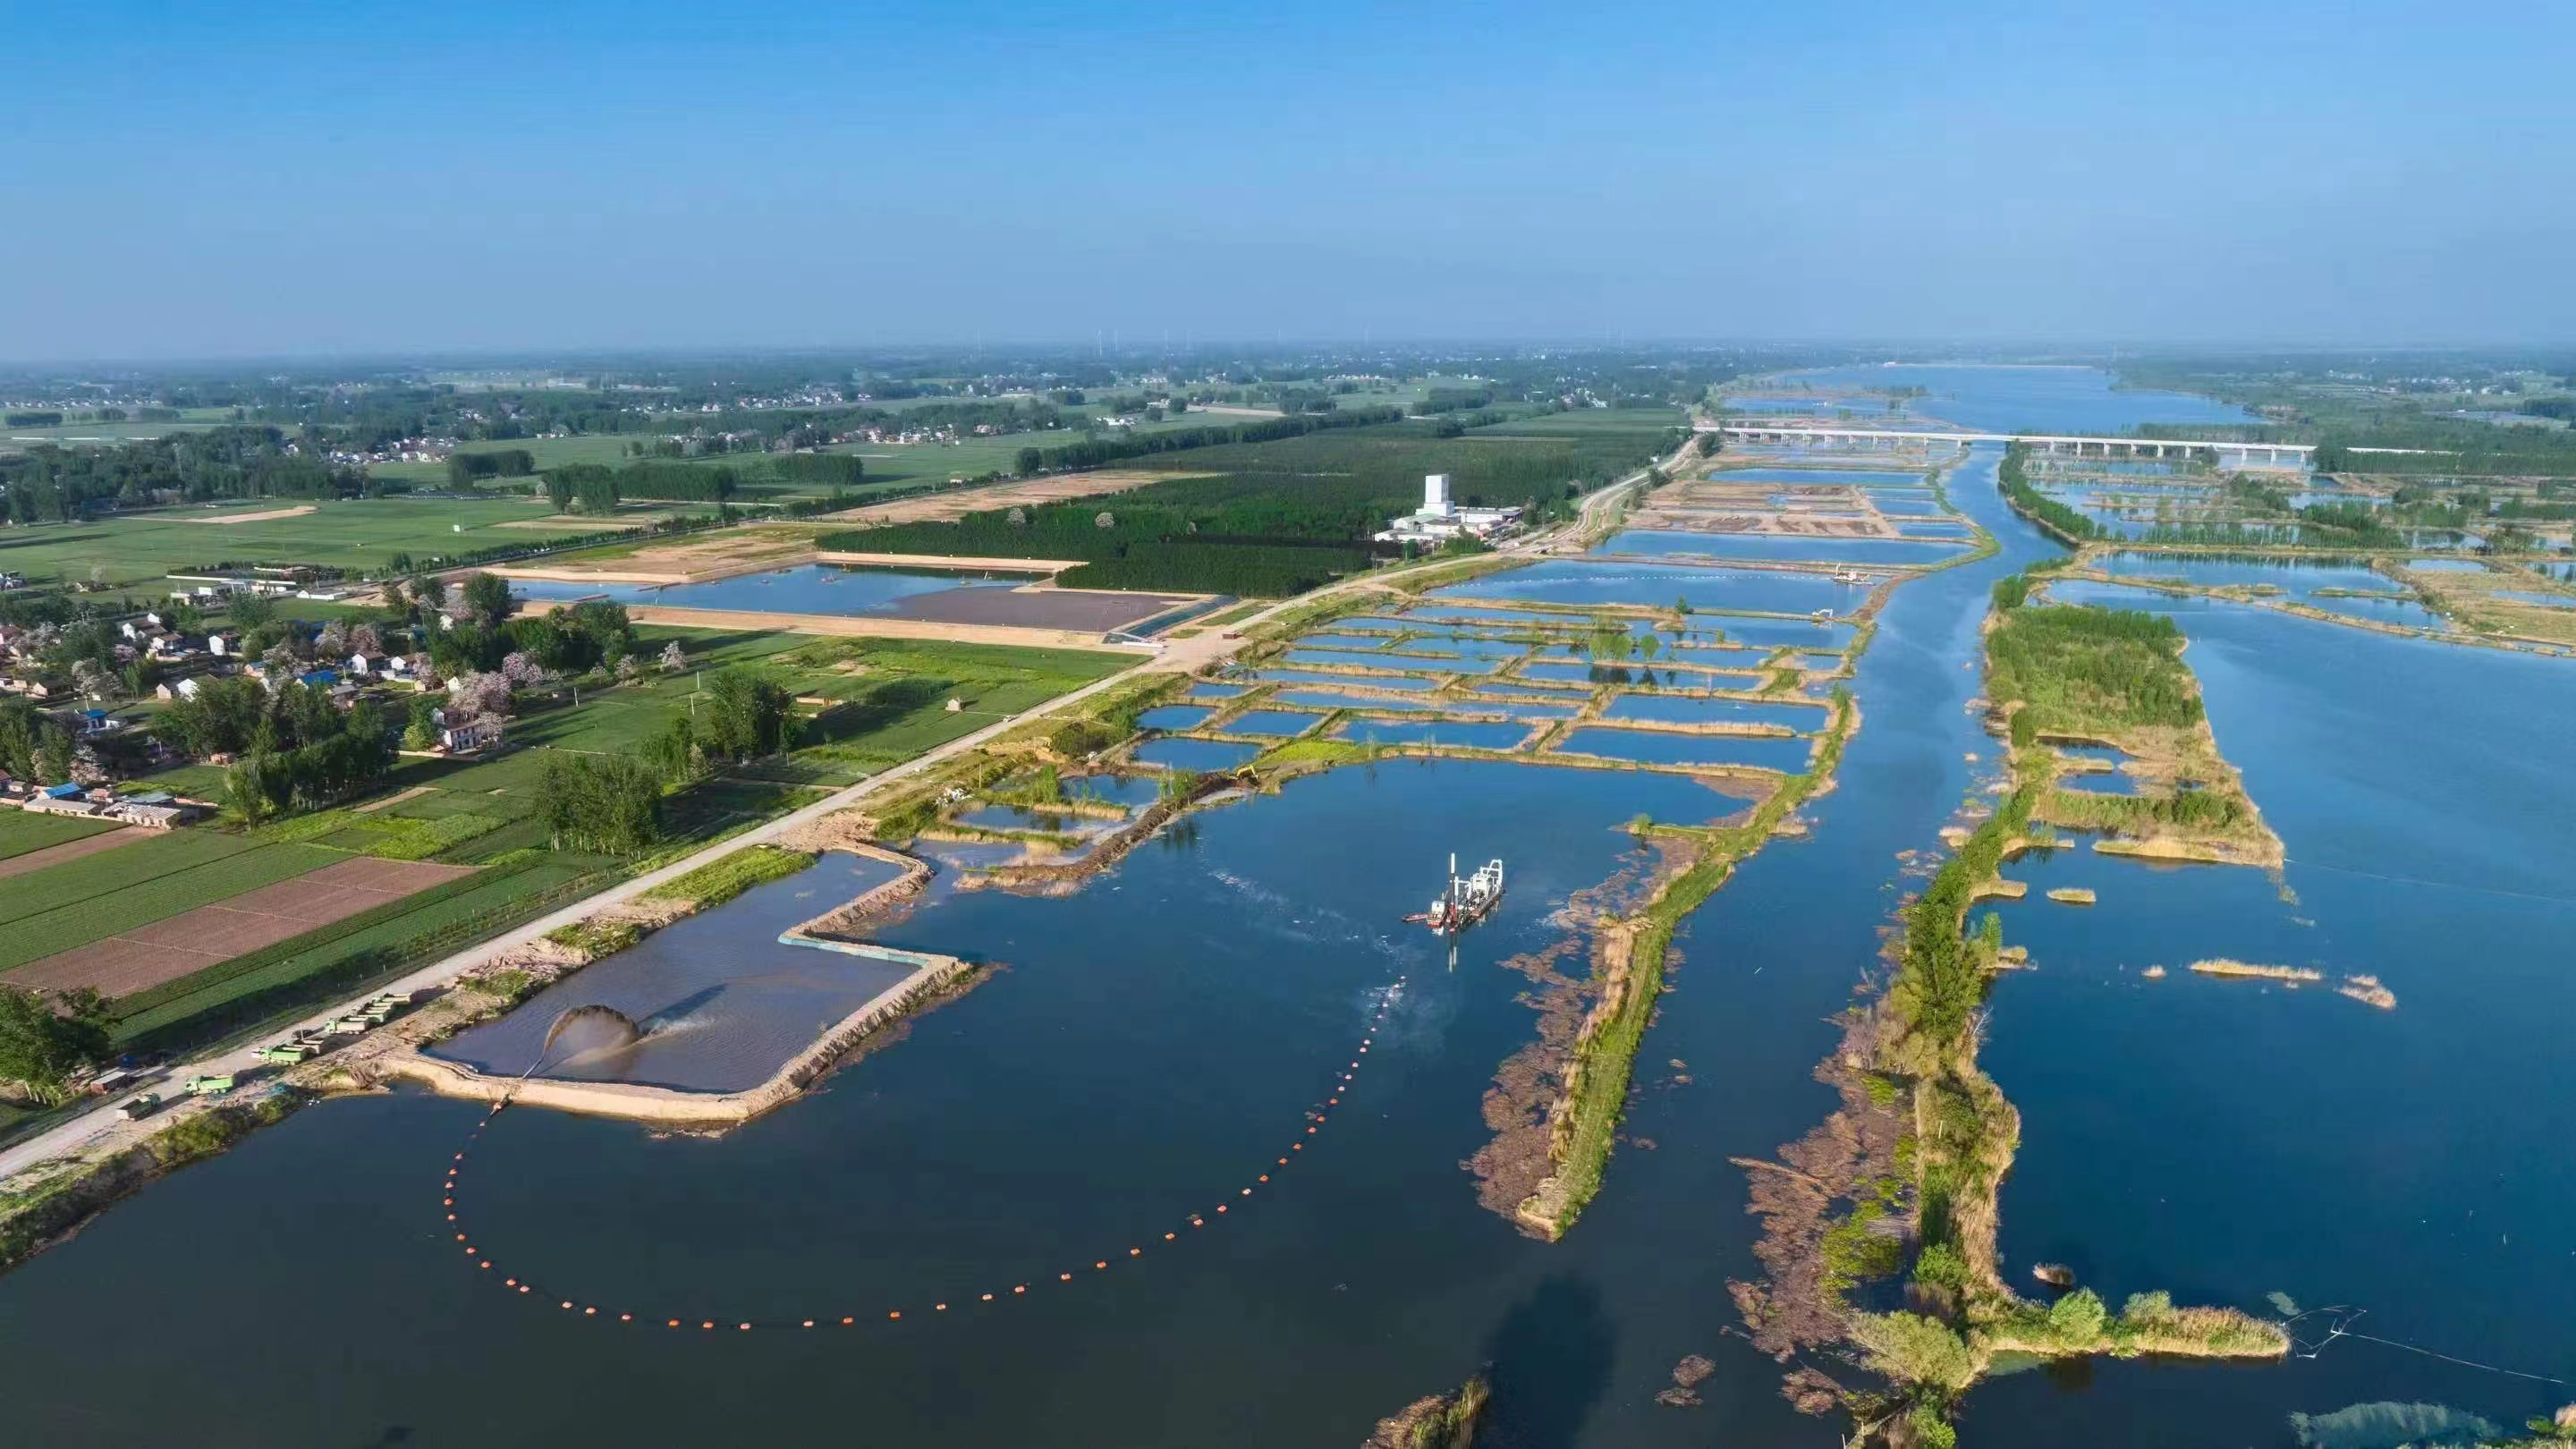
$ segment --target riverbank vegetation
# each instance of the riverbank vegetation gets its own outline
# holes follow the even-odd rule
[[[1840,1091],[1844,1104],[1778,1162],[1750,1162],[1766,1282],[1731,1284],[1757,1344],[1788,1361],[1813,1350],[1846,1349],[1889,1387],[1851,1391],[1812,1366],[1793,1370],[1784,1390],[1805,1409],[1850,1408],[1864,1437],[1907,1446],[1956,1442],[1948,1420],[1957,1398],[2007,1356],[2058,1358],[2096,1354],[2271,1358],[2288,1350],[2280,1325],[2224,1307],[2176,1307],[2165,1293],[2133,1294],[2116,1314],[2091,1290],[2077,1287],[2046,1303],[2023,1299],[2006,1284],[1997,1259],[1998,1193],[2018,1147],[2020,1116],[1977,1062],[1990,983],[2009,960],[1996,914],[1972,921],[1976,901],[2011,855],[2041,844],[2051,824],[2074,824],[2049,737],[2115,744],[2132,757],[2124,768],[2187,776],[2225,809],[2207,816],[2196,806],[2119,824],[2177,830],[2236,859],[2278,859],[2278,848],[2211,740],[2178,633],[2167,618],[2105,609],[2033,604],[2026,577],[1999,580],[1986,633],[1990,717],[2006,739],[2009,787],[1901,912],[1890,973],[1875,998],[1847,1015],[1842,1043],[1817,1074]],[[1870,1312],[1851,1301],[1854,1288],[1909,1265],[1904,1308]]]
[[[2167,615],[2094,606],[2032,604],[2028,579],[2018,576],[1998,582],[1987,634],[1989,710],[2004,723],[2011,750],[2030,755],[2031,775],[2052,782],[2029,808],[2033,820],[2108,836],[2152,852],[2277,866],[2282,847],[2245,794],[2236,772],[2221,757],[2201,705],[2197,682],[2182,658],[2185,638]],[[2054,740],[2115,745],[2129,758],[2124,768],[2141,782],[2136,794],[2122,795],[2058,788],[2044,742]]]
[[[1380,1421],[1362,1449],[1470,1449],[1477,1420],[1490,1397],[1490,1380],[1481,1372],[1453,1392],[1417,1400],[1399,1414]]]

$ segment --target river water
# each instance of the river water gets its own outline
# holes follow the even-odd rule
[[[1375,1418],[1493,1365],[1488,1448],[1832,1445],[1834,1425],[1796,1415],[1776,1392],[1779,1368],[1736,1339],[1726,1280],[1759,1275],[1739,1156],[1770,1156],[1834,1105],[1810,1075],[1905,889],[1898,853],[1928,846],[1993,758],[1969,705],[1990,581],[2055,550],[2004,512],[1986,452],[1948,480],[1951,499],[1998,534],[2003,554],[1899,586],[1851,684],[1866,721],[1802,838],[1775,840],[1688,922],[1605,1188],[1565,1243],[1535,1244],[1477,1206],[1461,1162],[1484,1141],[1479,1096],[1533,1023],[1501,958],[1553,942],[1566,898],[1636,861],[1623,821],[1718,819],[1743,803],[1679,776],[1450,760],[1342,770],[1194,817],[1073,897],[1042,899],[938,888],[881,939],[1000,963],[993,977],[788,1108],[714,1141],[535,1111],[507,1113],[476,1146],[463,1193],[477,1248],[541,1286],[509,1294],[458,1253],[434,1189],[479,1109],[408,1092],[323,1104],[151,1189],[0,1283],[0,1387],[25,1443],[662,1444],[841,1436],[903,1446],[1357,1445]],[[2564,665],[2181,600],[2220,741],[2289,845],[2291,902],[2259,871],[2125,868],[2073,853],[2013,873],[2101,889],[2092,913],[2031,898],[2005,911],[2039,968],[1998,988],[1986,1060],[2024,1113],[2024,1151],[2003,1200],[2006,1261],[2065,1258],[2110,1295],[2162,1286],[2182,1301],[2360,1303],[2372,1332],[2539,1373],[2567,1373],[2576,1256],[2565,1225],[2576,999],[2563,966],[2570,867]],[[2003,1379],[1970,1399],[1967,1443],[2287,1444],[2288,1413],[2383,1397],[2443,1399],[2504,1421],[2540,1406],[2552,1390],[2347,1338],[2313,1361],[2248,1369],[2120,1364]],[[1506,903],[1448,959],[1401,915],[1422,906],[1451,854],[1510,862]],[[2191,979],[2179,966],[2210,953],[2378,973],[2401,999],[2387,1014],[2325,992]],[[556,1296],[643,1318],[859,1319],[851,1328],[677,1333],[554,1311]],[[1717,1361],[1695,1410],[1652,1402],[1689,1353]],[[1576,565],[1547,565],[1545,598],[1586,599],[1604,587]],[[1168,764],[1210,769],[1239,746],[1167,738]],[[1302,1130],[1350,1062],[1366,1062],[1316,1136]],[[1692,580],[1628,568],[1656,605]]]

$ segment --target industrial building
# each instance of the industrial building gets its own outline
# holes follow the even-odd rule
[[[1425,477],[1424,506],[1418,512],[1393,520],[1388,528],[1373,535],[1378,542],[1438,545],[1463,535],[1487,540],[1516,526],[1523,512],[1520,507],[1494,508],[1459,507],[1452,501],[1450,474],[1430,474]]]

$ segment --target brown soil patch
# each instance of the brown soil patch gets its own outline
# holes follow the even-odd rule
[[[129,995],[470,873],[472,868],[359,857],[290,880],[276,883],[33,962],[6,974],[13,984],[49,990],[91,987],[110,997]]]
[[[1096,471],[957,489],[858,507],[826,517],[860,526],[927,521],[955,521],[970,513],[1109,495],[1160,482],[1218,475],[1203,472],[1127,470]]]
[[[431,792],[436,787],[424,785],[412,787],[396,794],[367,802],[354,807],[355,813],[371,813]]]
[[[81,838],[0,860],[0,880],[135,843],[155,833],[143,829],[128,827]]]
[[[752,525],[641,548],[629,555],[590,562],[558,561],[539,566],[493,569],[503,576],[582,582],[634,582],[657,583],[695,582],[793,565],[811,559],[817,528],[791,525]]]
[[[923,639],[1047,648],[1120,649],[1101,643],[1101,631],[974,624],[873,615],[836,616],[650,606],[628,606],[629,617],[635,623],[726,631],[767,630],[834,637]]]
[[[182,517],[179,521],[209,525],[224,525],[264,521],[300,516],[318,511],[316,505],[307,505],[212,517]]]

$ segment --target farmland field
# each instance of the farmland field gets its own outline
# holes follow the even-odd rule
[[[83,818],[49,815],[8,808],[0,808],[0,861],[118,828],[109,822]]]
[[[550,537],[597,532],[598,523],[556,515],[541,501],[497,498],[487,500],[386,498],[321,502],[309,512],[239,524],[202,521],[210,517],[300,506],[284,499],[260,509],[236,502],[209,509],[174,509],[104,518],[93,522],[0,529],[0,569],[24,573],[33,581],[100,579],[115,587],[152,586],[172,573],[225,562],[313,563],[355,571],[386,568],[398,552],[425,563],[436,555],[499,547],[527,548]],[[502,527],[530,521],[538,527]]]
[[[10,880],[0,911],[0,972],[350,858],[339,852],[302,844],[259,845],[240,838],[190,832],[172,837],[170,846],[216,840],[233,847],[199,860],[172,850],[154,851],[155,841]],[[138,869],[158,866],[159,874],[137,875]],[[122,884],[103,885],[108,878],[122,878]]]

